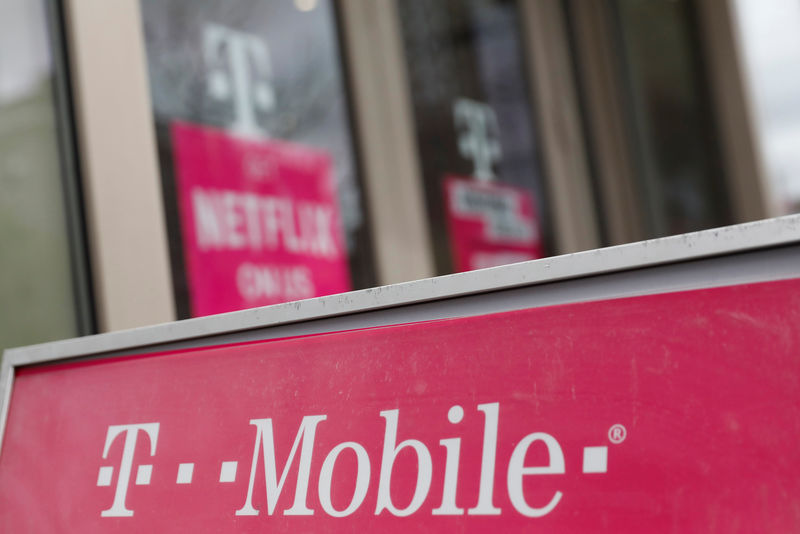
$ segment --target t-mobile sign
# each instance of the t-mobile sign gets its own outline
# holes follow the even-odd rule
[[[199,316],[347,291],[350,289],[347,257],[329,155],[318,150],[281,141],[239,137],[216,129],[174,122],[172,130],[183,243],[192,313]]]
[[[514,311],[497,314],[120,358],[23,368],[17,372],[0,462],[0,532],[558,532],[563,533],[800,532],[800,407],[800,279]]]

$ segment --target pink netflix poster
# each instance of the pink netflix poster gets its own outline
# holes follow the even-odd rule
[[[536,259],[543,257],[539,221],[535,211],[533,195],[527,190],[509,185],[478,181],[473,179],[454,176],[448,176],[445,180],[446,209],[454,269],[459,272]]]
[[[321,150],[283,141],[241,137],[210,127],[175,122],[171,129],[175,157],[176,181],[185,262],[192,316],[201,316],[349,291],[350,285],[347,254],[333,178],[331,157]]]

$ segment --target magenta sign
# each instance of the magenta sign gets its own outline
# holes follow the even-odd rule
[[[319,150],[281,141],[243,138],[215,129],[183,123],[173,123],[172,128],[181,227],[192,314],[200,316],[348,291],[350,287],[347,255],[329,155]]]
[[[800,279],[529,309],[479,316],[133,356],[20,368],[15,377],[0,464],[0,532],[140,533],[145,532],[408,532],[707,533],[800,533],[800,328]]]
[[[523,188],[507,185],[448,175],[444,183],[449,233],[454,269],[460,272],[542,258],[542,250],[539,221],[535,211],[533,194]]]

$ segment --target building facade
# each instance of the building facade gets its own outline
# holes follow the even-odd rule
[[[800,6],[778,0],[754,5],[743,0],[438,0],[430,3],[395,0],[258,0],[184,2],[179,0],[6,0],[0,10],[0,348],[140,326],[540,258],[783,215],[800,211],[800,194],[793,159],[800,147],[798,99],[791,90],[792,36],[800,20]]]

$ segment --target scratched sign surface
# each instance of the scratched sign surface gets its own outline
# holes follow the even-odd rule
[[[784,281],[540,308],[483,316],[139,356],[24,368],[17,371],[0,461],[0,532],[419,532],[652,532],[800,532],[800,280]]]

